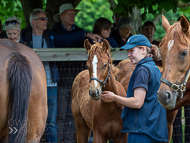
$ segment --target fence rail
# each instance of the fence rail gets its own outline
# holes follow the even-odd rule
[[[88,54],[85,48],[49,48],[45,49],[39,48],[34,48],[33,50],[36,52],[42,61],[86,61],[88,57]],[[120,61],[128,58],[127,55],[127,51],[123,50],[124,51],[119,51],[119,48],[112,48],[111,52],[113,60]]]

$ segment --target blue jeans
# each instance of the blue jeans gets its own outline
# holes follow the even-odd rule
[[[133,133],[129,133],[128,138],[128,139],[127,143],[160,143],[157,141],[155,141],[147,135],[145,134],[141,134],[135,133],[137,134]]]
[[[56,121],[57,113],[57,87],[49,87],[47,88],[48,102],[48,114],[46,126],[45,133],[45,139],[47,143],[53,142],[57,142],[57,125]]]

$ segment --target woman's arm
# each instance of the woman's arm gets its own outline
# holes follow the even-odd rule
[[[137,109],[141,108],[144,103],[145,95],[146,97],[146,92],[145,88],[139,87],[137,88],[135,88],[134,91],[134,97],[128,97],[130,98],[122,97],[117,95],[112,92],[108,91],[103,91],[101,97],[101,99],[105,102],[111,102],[113,101],[118,102],[118,103],[131,108],[137,108]]]

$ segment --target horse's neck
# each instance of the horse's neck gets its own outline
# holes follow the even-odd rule
[[[112,91],[113,93],[118,94],[118,91],[116,81],[114,77],[114,75],[111,70],[110,75],[105,86],[105,91]]]

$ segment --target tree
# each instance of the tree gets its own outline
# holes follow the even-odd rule
[[[117,5],[114,9],[114,11],[120,13],[124,15],[127,15],[132,13],[134,7],[136,7],[138,9],[144,9],[144,12],[142,12],[141,16],[144,21],[146,18],[146,14],[148,13],[152,13],[150,14],[156,15],[162,13],[165,11],[167,12],[171,10],[175,13],[177,12],[177,8],[182,6],[185,7],[189,6],[190,4],[190,0],[142,0],[144,1],[138,0],[118,0],[118,4]]]
[[[131,16],[133,20],[134,30],[135,28],[136,33],[140,33],[139,28],[142,24],[144,20],[151,20],[155,23],[157,27],[157,31],[155,36],[157,39],[161,39],[165,33],[162,29],[161,24],[161,14],[165,14],[167,18],[171,17],[174,20],[182,14],[185,14],[188,18],[190,9],[186,6],[190,6],[190,0],[143,0],[145,1],[137,0],[4,0],[0,2],[0,7],[1,11],[0,11],[2,23],[4,23],[7,18],[14,15],[20,18],[22,22],[22,28],[29,24],[29,15],[31,11],[35,8],[43,8],[46,12],[49,19],[48,28],[52,29],[52,25],[56,22],[53,19],[53,15],[59,12],[59,6],[64,3],[71,3],[77,8],[83,11],[79,12],[76,18],[76,24],[80,27],[88,31],[91,31],[94,23],[97,18],[102,17],[107,18],[112,21],[112,16],[113,12],[118,12],[126,16]],[[184,6],[186,8],[180,8]],[[177,7],[181,7],[179,8],[176,10]],[[173,13],[176,12],[176,14]]]

